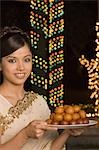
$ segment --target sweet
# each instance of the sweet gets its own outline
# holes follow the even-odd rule
[[[60,106],[55,108],[54,112],[49,116],[51,117],[46,120],[48,124],[61,125],[69,125],[82,124],[89,123],[89,120],[86,115],[86,112],[84,110],[83,111],[79,105],[63,105],[65,106]]]

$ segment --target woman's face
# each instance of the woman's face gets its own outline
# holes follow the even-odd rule
[[[32,69],[32,55],[28,46],[26,45],[24,45],[24,46],[20,48],[14,52],[9,55],[2,58],[1,64],[1,68],[3,75],[3,82],[6,83],[10,83],[16,85],[23,85],[25,81],[26,81],[30,74]]]

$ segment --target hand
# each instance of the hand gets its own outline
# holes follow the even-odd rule
[[[72,136],[77,136],[81,135],[84,131],[84,129],[83,129],[77,128],[79,129],[71,129],[69,130],[69,134]]]
[[[48,130],[57,130],[57,128],[49,127],[47,123],[48,122],[36,120],[34,121],[32,121],[25,129],[25,133],[27,137],[35,138],[39,138],[44,135],[44,133]]]
[[[83,129],[77,128],[79,129],[71,129],[67,130],[67,129],[62,132],[65,134],[71,136],[77,136],[81,135],[84,131],[84,129]]]
[[[41,138],[39,137],[43,136],[44,133],[47,126],[47,123],[43,121],[42,121],[34,120],[36,121],[32,121],[25,129],[25,132],[27,137],[36,138]]]
[[[84,131],[84,129],[83,129],[77,128],[79,129],[71,129],[70,131],[70,135],[75,136],[77,136],[81,135]]]

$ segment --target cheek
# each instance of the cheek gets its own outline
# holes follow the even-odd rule
[[[6,70],[3,70],[3,74],[4,76],[8,76],[9,74],[9,77],[12,73],[12,71],[8,69],[4,69]]]
[[[32,65],[28,65],[26,68],[28,72],[31,72],[32,70]]]
[[[3,70],[3,75],[7,76],[11,76],[15,71],[15,66],[11,66],[5,65],[4,67],[3,65],[2,72]]]
[[[10,67],[6,67],[6,65],[2,67],[2,70],[4,74],[11,71],[10,70],[9,68],[13,69]]]

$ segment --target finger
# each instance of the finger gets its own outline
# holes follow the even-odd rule
[[[59,130],[55,127],[52,127],[48,125],[44,125],[43,123],[43,125],[39,124],[38,126],[37,124],[37,128],[44,130]]]
[[[71,135],[76,136],[81,135],[83,132],[83,130],[79,129],[72,130],[71,128]]]
[[[40,121],[36,120],[32,123],[35,124],[35,128],[37,129],[46,130],[59,130],[55,127],[51,127],[47,124],[48,123],[44,121]]]
[[[54,127],[47,126],[45,129],[48,130],[58,130],[58,128]]]
[[[78,129],[74,131],[76,132],[80,133],[80,134],[84,132],[84,129]]]
[[[39,124],[43,125],[47,125],[47,123],[45,121],[35,120],[31,123],[35,125]]]
[[[47,126],[48,125],[41,124],[37,124],[36,127],[36,129],[45,130],[46,130]]]
[[[76,132],[83,132],[85,130],[83,129],[79,129],[81,128],[77,129],[71,129],[71,131]]]
[[[36,136],[38,138],[42,137],[44,134],[44,132],[39,132],[41,133],[37,133]]]
[[[36,134],[44,133],[44,130],[40,129],[36,129]]]

